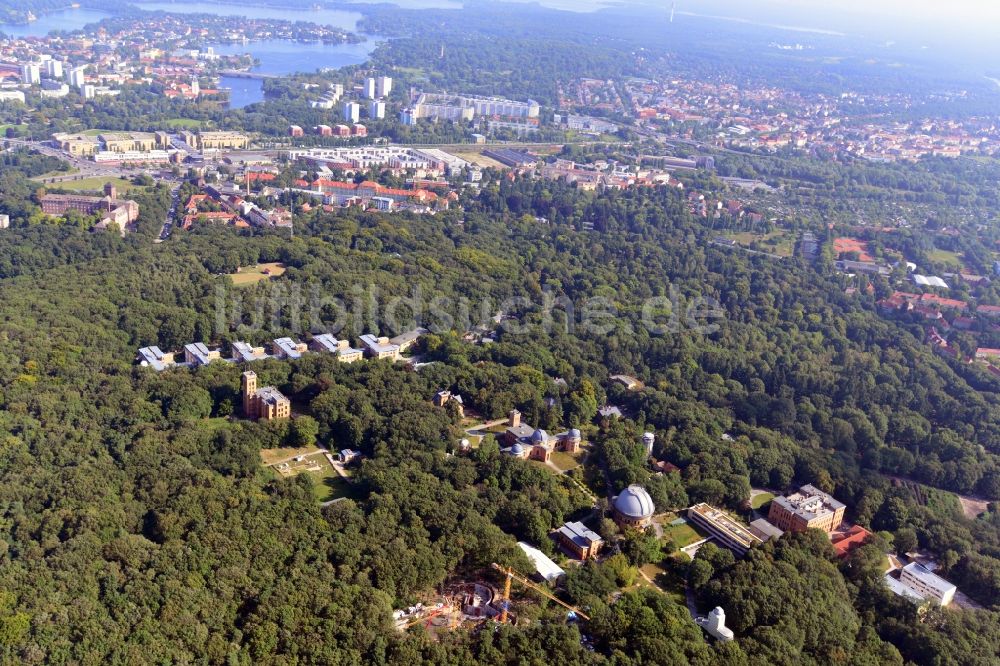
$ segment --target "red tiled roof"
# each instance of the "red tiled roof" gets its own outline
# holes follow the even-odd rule
[[[864,544],[872,534],[862,526],[856,525],[845,533],[832,535],[832,543],[837,554],[837,556],[842,558],[848,555],[850,552]]]

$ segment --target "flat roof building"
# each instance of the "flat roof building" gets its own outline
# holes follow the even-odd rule
[[[267,356],[264,347],[254,347],[248,343],[240,341],[236,341],[232,343],[231,353],[233,361],[242,362],[250,362],[265,359]]]
[[[903,567],[900,573],[900,582],[916,591],[923,598],[935,601],[941,606],[946,606],[952,602],[958,587],[933,573],[924,566],[915,561]]]
[[[313,350],[318,352],[335,354],[340,362],[351,363],[362,359],[363,355],[363,351],[359,349],[351,348],[347,340],[339,340],[331,334],[319,334],[313,336],[310,346]]]
[[[384,336],[380,337],[370,334],[365,334],[359,338],[367,354],[373,358],[397,360],[400,355],[400,346],[390,342],[389,338]]]
[[[803,531],[810,528],[819,529],[829,533],[838,528],[843,520],[845,505],[826,493],[808,484],[791,495],[775,498],[771,503],[767,521],[785,531]]]
[[[724,512],[705,503],[698,503],[687,510],[687,519],[705,529],[713,537],[723,545],[729,548],[741,557],[753,546],[763,544],[762,539]]]
[[[302,342],[296,342],[288,337],[284,337],[273,340],[272,349],[273,355],[277,358],[295,360],[301,358],[302,354],[307,352],[308,346]]]

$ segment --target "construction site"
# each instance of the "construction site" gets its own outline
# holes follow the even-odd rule
[[[544,587],[533,582],[523,575],[509,568],[493,563],[492,568],[502,574],[504,579],[501,587],[497,588],[485,580],[455,584],[446,588],[437,601],[426,605],[419,603],[407,608],[394,611],[393,616],[397,630],[404,631],[420,625],[433,634],[455,630],[461,627],[477,628],[488,622],[517,624],[517,615],[513,612],[511,598],[512,584],[516,582],[528,591],[550,600],[567,610],[567,620],[590,619],[582,611],[560,600]]]

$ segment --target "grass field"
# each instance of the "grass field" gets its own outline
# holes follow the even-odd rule
[[[685,583],[683,579],[675,573],[667,570],[657,564],[646,564],[639,568],[643,574],[653,581],[653,585],[662,592],[667,595],[678,604],[685,604]],[[644,578],[640,577],[639,580],[640,584],[649,584]]]
[[[250,267],[241,267],[237,273],[229,274],[234,286],[247,286],[265,280],[282,275],[286,269],[284,265],[280,263],[265,263]]]
[[[756,234],[752,232],[741,232],[724,234],[725,237],[735,241],[743,247],[750,247],[753,242],[758,243],[758,249],[782,256],[791,256],[794,252],[794,237],[783,230],[777,229],[767,234]]]
[[[754,509],[760,509],[764,505],[772,500],[775,496],[771,493],[762,493],[753,497],[751,501],[751,507]]]
[[[705,537],[699,532],[689,523],[677,525],[664,525],[663,533],[664,537],[674,542],[677,548],[683,548]]]
[[[325,502],[345,497],[351,496],[352,489],[351,484],[339,476],[335,470],[331,467],[327,466],[320,472],[310,472],[309,474],[314,483],[313,489],[314,495],[319,502]]]
[[[119,192],[126,192],[139,187],[132,184],[129,180],[121,178],[99,177],[94,177],[77,180],[64,181],[53,184],[53,187],[72,190],[83,191],[98,191],[102,190],[105,184],[110,182],[116,187]]]
[[[927,253],[928,258],[933,262],[947,265],[956,268],[961,268],[964,262],[960,254],[951,251],[939,249],[936,249]]]
[[[299,456],[317,453],[317,449],[314,445],[310,447],[266,449],[260,450],[262,462],[265,466],[271,466],[281,461]]]
[[[564,472],[579,466],[585,453],[582,451],[574,455],[566,452],[556,451],[551,454],[551,460],[558,468]]]

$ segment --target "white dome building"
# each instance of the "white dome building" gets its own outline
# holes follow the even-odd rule
[[[644,529],[648,526],[655,511],[654,503],[649,494],[644,488],[638,485],[630,485],[621,494],[614,498],[612,503],[614,520],[622,527],[632,527]]]

